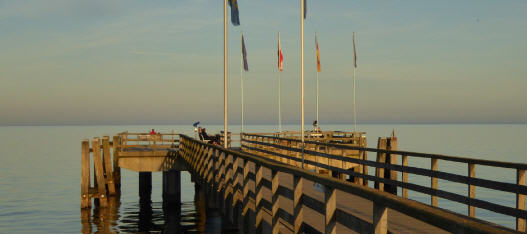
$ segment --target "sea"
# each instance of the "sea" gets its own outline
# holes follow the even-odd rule
[[[152,173],[152,202],[147,208],[138,202],[138,173],[122,169],[121,197],[111,204],[115,209],[109,213],[94,208],[87,213],[80,210],[81,140],[104,135],[113,135],[122,131],[139,132],[147,132],[152,129],[162,132],[175,132],[191,136],[195,135],[193,127],[189,125],[129,125],[51,126],[0,126],[0,233],[47,233],[132,232],[160,233],[167,230],[167,220],[162,208],[161,173]],[[377,138],[390,136],[393,130],[398,138],[399,150],[520,163],[527,163],[527,124],[359,124],[356,129],[366,132],[369,147],[377,147]],[[203,217],[196,205],[195,188],[187,172],[182,172],[181,178],[182,182],[182,225],[188,232],[203,233]],[[512,207],[516,206],[514,194],[480,188],[476,189],[477,198]],[[499,170],[479,165],[476,169],[476,177],[514,183],[516,179],[514,170]],[[509,227],[515,228],[515,219],[481,209],[475,209],[478,218]],[[467,175],[467,166],[439,161],[439,170]],[[466,185],[439,180],[439,188],[463,194],[468,193]],[[461,213],[466,215],[467,207],[454,202],[439,199],[439,207]],[[245,132],[271,132],[277,130],[277,125],[244,125]],[[348,124],[321,124],[322,130],[331,130],[352,131],[355,126]],[[430,196],[409,191],[409,198],[429,204]],[[431,179],[409,175],[409,182],[429,186]],[[410,158],[408,165],[429,168],[430,162],[425,160]],[[223,125],[204,125],[209,133],[216,133],[223,129]],[[299,131],[300,125],[283,125],[286,130]],[[240,125],[231,125],[228,130],[235,132],[239,131]]]

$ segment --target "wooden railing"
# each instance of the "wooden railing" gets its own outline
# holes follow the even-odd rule
[[[242,203],[244,216],[250,211],[260,214],[265,210],[271,211],[273,233],[278,233],[279,217],[294,228],[294,233],[308,232],[311,227],[308,223],[304,222],[304,207],[307,207],[325,216],[325,233],[335,233],[337,223],[361,233],[388,233],[388,208],[453,233],[499,233],[512,232],[512,230],[477,221],[466,216],[455,214],[423,204],[370,188],[334,178],[317,174],[300,168],[242,152],[230,150],[219,146],[204,143],[181,134],[180,154],[192,173],[214,187],[223,194],[222,198],[232,201],[232,207]],[[373,202],[373,209],[372,224],[351,214],[337,206],[337,191],[354,195]],[[307,180],[324,186],[324,202],[320,202],[304,192],[304,184]],[[291,200],[293,213],[288,213],[278,200],[279,196]],[[284,187],[279,175],[283,173],[293,178],[293,188]],[[271,201],[263,199],[263,187],[270,189],[272,196]],[[353,159],[353,163],[367,163],[371,166],[385,167],[377,163],[363,162],[359,159]],[[254,228],[258,229],[262,222],[262,215],[257,215]],[[354,147],[353,150],[366,150],[378,153],[377,149],[373,149]],[[271,171],[271,180],[266,179],[263,175],[265,171]],[[415,153],[403,152],[393,152],[379,151],[385,153],[402,153],[406,155],[415,155]],[[358,173],[354,175],[373,180],[377,179]],[[380,180],[380,182],[387,183],[392,181]],[[331,155],[320,154],[328,157],[335,157]],[[319,154],[318,152],[305,152],[313,154]],[[254,199],[255,203],[251,205],[250,201]]]
[[[402,198],[408,198],[408,190],[430,195],[432,207],[438,207],[438,197],[466,205],[467,205],[467,213],[471,218],[476,216],[475,208],[480,208],[508,216],[516,219],[516,230],[526,232],[526,221],[527,213],[525,209],[525,195],[527,195],[527,188],[525,184],[525,172],[527,164],[503,162],[450,156],[443,155],[381,149],[322,143],[313,141],[305,141],[306,146],[304,151],[305,157],[304,163],[312,167],[322,168],[354,177],[357,184],[367,185],[368,180],[377,183],[378,189],[382,191],[385,185],[397,186],[402,188]],[[297,139],[290,139],[252,134],[244,134],[242,138],[242,150],[250,151],[269,156],[275,160],[298,166],[301,161],[298,155],[301,151],[301,142]],[[508,183],[497,180],[476,178],[476,166],[483,166],[501,169],[513,169],[516,173],[516,183]],[[476,198],[476,187],[491,189],[504,194],[514,194],[516,197],[515,208]],[[331,149],[350,150],[358,151],[360,155],[364,155],[368,152],[378,154],[377,161],[368,160],[364,157],[347,157],[328,153],[327,148]],[[467,174],[463,175],[441,171],[438,166],[440,161],[464,164],[467,169]],[[454,193],[438,188],[438,179],[467,185],[466,195],[460,192]],[[428,177],[430,181],[430,187],[408,182],[408,174]],[[426,159],[430,161],[430,168],[424,168],[408,166],[408,162],[414,158]],[[329,163],[321,163],[320,158],[345,163],[351,163],[359,166],[349,168],[336,166]],[[384,177],[384,170],[390,170],[402,174],[402,181]],[[400,157],[401,164],[391,164],[385,159],[389,157]],[[375,168],[375,175],[368,174],[367,166]]]
[[[129,148],[137,148],[146,147],[151,149],[154,151],[161,150],[169,148],[173,148],[176,147],[179,140],[179,134],[172,132],[170,133],[159,133],[155,134],[145,133],[139,133],[123,132],[118,134],[122,140],[121,141],[121,149],[125,150]]]

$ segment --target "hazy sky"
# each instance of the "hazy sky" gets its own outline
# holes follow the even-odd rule
[[[149,1],[127,0],[0,0],[0,124],[122,124],[151,123],[184,124],[199,120],[206,124],[223,123],[223,5],[221,0],[165,0]],[[392,1],[308,0],[308,15],[305,26],[306,123],[314,120],[315,98],[315,69],[314,32],[318,32],[322,67],[320,75],[320,123],[352,123],[352,58],[351,33],[357,32],[358,58],[357,102],[359,122],[398,122],[411,123],[434,122],[527,122],[527,0],[492,1],[482,0],[459,0],[427,1],[416,0]],[[229,26],[229,92],[230,123],[240,123],[240,30],[244,31],[248,54],[249,72],[245,74],[246,123],[277,123],[277,75],[276,62],[277,32],[280,31],[285,60],[282,74],[283,120],[289,124],[300,121],[300,87],[299,0],[239,0],[241,27]]]

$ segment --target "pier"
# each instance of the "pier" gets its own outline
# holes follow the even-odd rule
[[[303,146],[298,132],[268,133],[244,133],[240,135],[240,147],[225,147],[206,143],[188,136],[175,133],[157,134],[123,132],[111,137],[107,136],[82,141],[81,180],[81,209],[92,208],[92,198],[96,207],[107,207],[111,199],[120,193],[120,170],[125,169],[138,172],[140,200],[149,198],[151,191],[151,172],[163,172],[163,207],[172,211],[180,209],[181,192],[180,171],[188,171],[205,202],[203,212],[220,214],[230,226],[222,232],[243,233],[447,233],[499,233],[526,232],[525,196],[527,192],[525,177],[526,164],[512,163],[397,150],[398,140],[395,135],[377,139],[377,148],[368,147],[365,132],[305,132]],[[477,188],[491,189],[516,196],[516,202],[514,207],[479,199],[476,193]],[[512,229],[478,219],[477,209],[489,210],[515,219],[517,228]],[[516,184],[475,176],[478,167],[488,167],[503,171],[515,171]],[[466,213],[457,213],[438,207],[438,199],[445,199],[466,206]],[[438,179],[463,184],[466,189],[453,192],[444,190],[439,186]],[[466,168],[466,175],[442,171],[440,165],[445,162]],[[408,199],[408,192],[418,192],[430,196],[430,203],[426,204]],[[418,185],[409,180],[409,175],[429,178],[429,186]],[[428,160],[430,167],[426,168],[411,166],[412,160]],[[231,133],[227,145],[231,146]]]

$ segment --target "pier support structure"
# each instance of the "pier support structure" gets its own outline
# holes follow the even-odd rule
[[[149,202],[151,201],[152,183],[152,173],[150,172],[139,172],[139,193],[140,201],[141,203],[145,202]]]
[[[169,209],[176,208],[181,206],[181,171],[173,170],[163,172],[163,203],[164,207]]]

